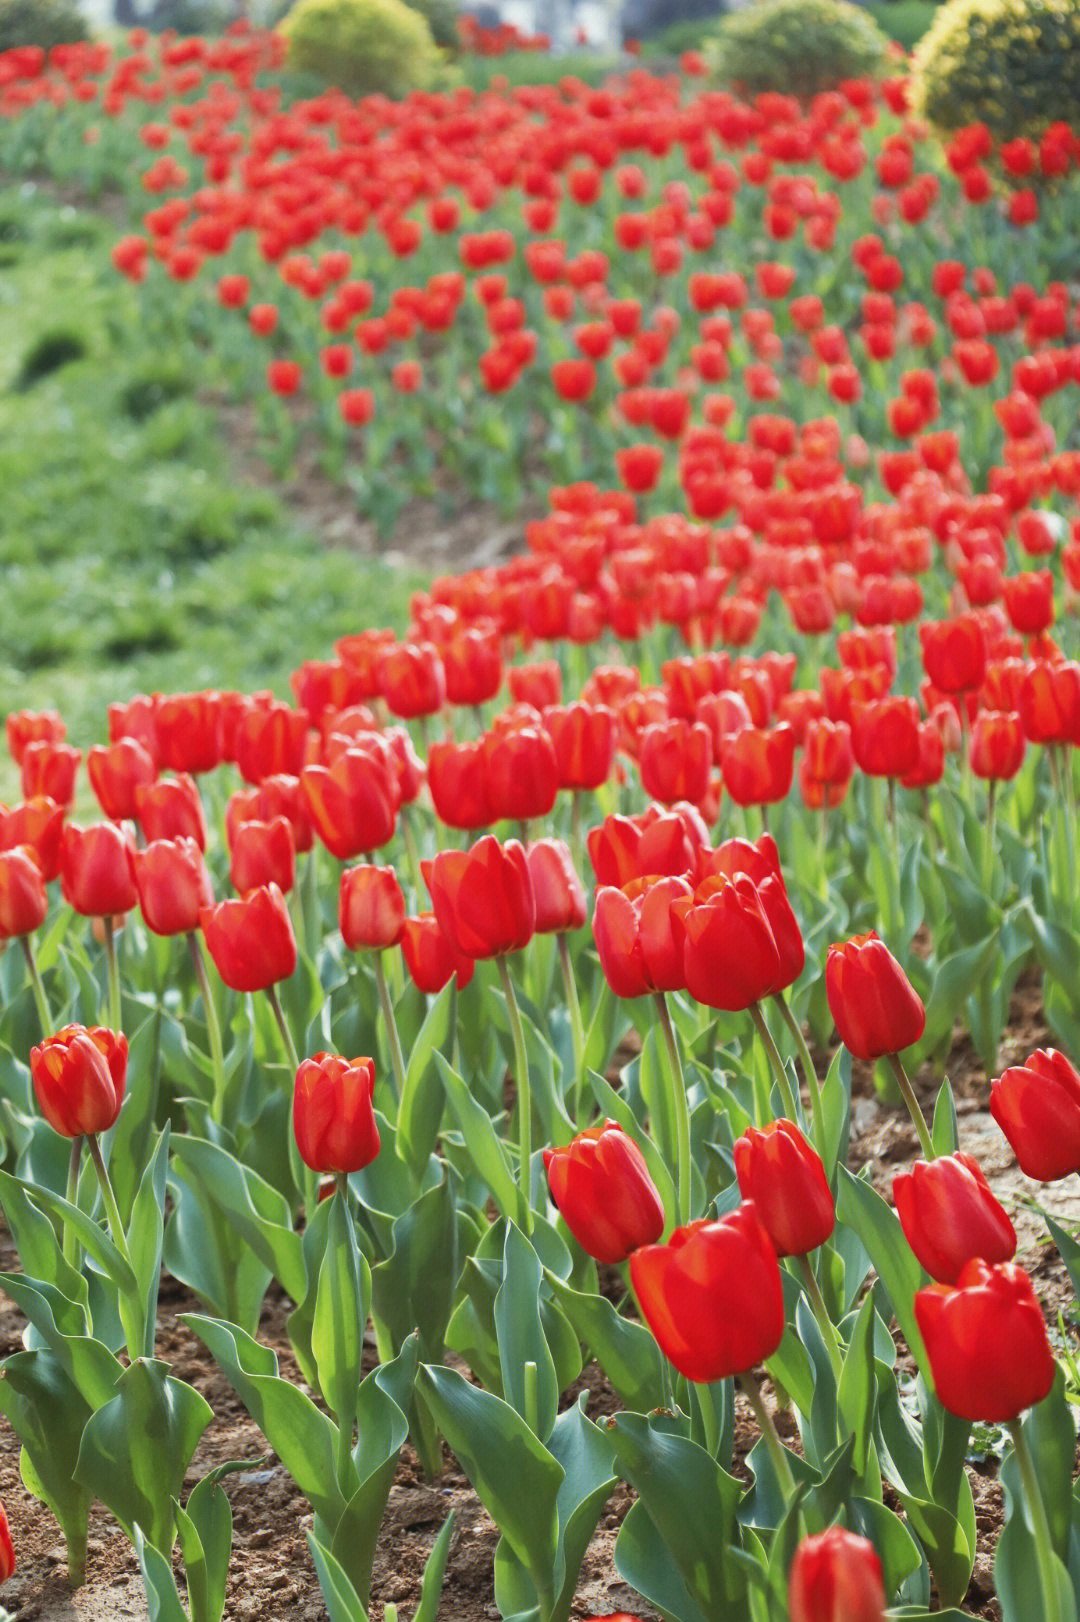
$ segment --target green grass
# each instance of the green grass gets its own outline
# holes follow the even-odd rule
[[[272,491],[238,481],[214,413],[196,395],[203,378],[192,374],[191,344],[174,352],[140,330],[132,290],[112,271],[107,257],[116,229],[93,213],[71,210],[26,188],[0,187],[0,553],[0,712],[58,706],[75,741],[86,744],[104,736],[107,704],[137,692],[207,687],[287,690],[288,674],[304,659],[330,657],[335,637],[369,624],[405,625],[408,596],[421,582],[419,575],[321,546]]]

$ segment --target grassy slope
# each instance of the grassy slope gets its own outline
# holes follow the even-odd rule
[[[370,623],[403,626],[408,597],[419,578],[343,552],[325,551],[272,493],[236,484],[212,413],[194,397],[198,381],[182,354],[162,354],[140,337],[130,290],[109,267],[108,252],[117,231],[98,215],[61,207],[27,187],[0,187],[0,715],[13,708],[58,706],[75,741],[86,743],[104,736],[106,704],[141,690],[180,690],[209,686],[287,690],[288,673],[305,657],[330,657],[335,636]],[[30,381],[25,374],[43,337],[66,334],[84,346],[85,355]]]

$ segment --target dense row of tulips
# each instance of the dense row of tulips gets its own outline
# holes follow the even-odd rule
[[[499,1528],[494,1599],[513,1622],[567,1622],[584,1554],[616,1479],[635,1489],[614,1553],[624,1580],[674,1622],[865,1622],[963,1613],[978,1535],[965,1461],[972,1424],[1009,1427],[996,1581],[1005,1622],[1076,1622],[1075,1429],[1059,1357],[1003,1207],[960,1140],[947,1080],[927,1121],[911,1078],[969,1029],[989,1079],[991,1109],[1026,1175],[1043,1182],[1080,1171],[1080,920],[1075,863],[1080,677],[1072,610],[1079,579],[1076,296],[1065,282],[1076,138],[1062,127],[994,154],[977,129],[938,149],[905,114],[903,79],[797,103],[692,90],[674,78],[347,103],[334,93],[287,108],[272,82],[276,42],[239,31],[226,40],[0,57],[0,162],[98,163],[105,180],[141,149],[140,189],[163,197],[114,255],[158,322],[182,316],[212,338],[235,384],[308,395],[331,451],[360,423],[371,466],[398,444],[413,475],[435,454],[520,493],[515,458],[544,422],[548,458],[572,474],[509,564],[438,581],[414,599],[407,635],[363,627],[293,673],[293,700],[215,691],[125,698],[85,756],[48,710],[6,718],[23,799],[0,816],[0,982],[4,1211],[25,1270],[0,1280],[28,1321],[25,1350],[5,1360],[0,1408],[24,1444],[24,1481],[57,1517],[79,1582],[95,1496],[130,1535],[159,1616],[220,1622],[232,1534],[225,1465],[180,1496],[209,1408],[153,1354],[158,1277],[164,1264],[206,1309],[185,1316],[312,1507],[311,1553],[333,1617],[365,1618],[379,1526],[405,1438],[434,1475],[448,1443]],[[853,1059],[910,1115],[921,1155],[885,1198],[847,1168]],[[1001,1070],[999,1050],[1017,980],[1039,966],[1054,1048]],[[255,1334],[271,1279],[293,1300],[288,1335],[313,1398],[286,1380]],[[588,1358],[598,1361],[623,1408],[600,1425],[567,1396]],[[433,1622],[454,1528],[435,1542],[417,1622]],[[736,1392],[759,1440],[734,1476]],[[1063,1262],[1080,1283],[1077,1240],[1050,1222]],[[776,1405],[795,1414],[798,1449],[779,1438]],[[169,1558],[180,1540],[188,1613]],[[1027,183],[998,208],[999,176]],[[380,1363],[360,1364],[370,1319]],[[0,1522],[0,1575],[15,1556]]]

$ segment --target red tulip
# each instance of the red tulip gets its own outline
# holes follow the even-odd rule
[[[59,875],[65,810],[47,797],[40,797],[23,803],[0,813],[0,849],[10,849],[24,844],[32,851],[47,884]]]
[[[605,887],[598,888],[592,925],[603,973],[615,995],[628,998],[685,988],[686,977],[682,947],[684,930],[672,917],[672,903],[682,898],[689,901],[693,892],[683,878],[670,876],[633,880],[625,888]]]
[[[26,845],[0,851],[0,938],[5,940],[29,935],[43,923],[48,911],[48,896],[40,867],[32,849]]]
[[[1080,744],[1080,665],[1070,661],[1054,664],[1039,660],[1029,666],[1022,679],[1018,706],[1025,734],[1030,742],[1049,744]]]
[[[1054,577],[1048,569],[1026,573],[1002,580],[1004,605],[1013,629],[1025,635],[1040,635],[1054,623]]]
[[[821,1534],[805,1537],[797,1548],[789,1574],[788,1599],[790,1622],[886,1622],[886,1599],[882,1564],[872,1542],[835,1524]]]
[[[776,1352],[784,1331],[784,1309],[780,1270],[773,1247],[752,1203],[746,1202],[719,1220],[702,1219],[675,1230],[666,1244],[640,1247],[629,1257],[633,1288],[647,1322],[665,1355],[686,1379],[705,1384],[747,1371]]]
[[[488,788],[488,779],[485,767],[485,740],[467,741],[459,744],[448,739],[433,743],[428,754],[428,783],[436,814],[446,826],[465,831],[476,831],[489,825],[494,819]]]
[[[161,778],[149,784],[136,786],[134,792],[137,817],[144,836],[149,841],[191,838],[205,851],[207,839],[205,816],[198,787],[192,775],[185,774],[172,778]]]
[[[559,785],[561,789],[594,790],[608,780],[614,763],[616,735],[615,716],[607,706],[578,702],[563,708],[548,707],[544,711],[544,724],[554,748]]]
[[[986,644],[981,621],[977,615],[969,612],[941,622],[925,622],[918,628],[924,665],[928,679],[939,692],[949,694],[971,691],[981,685],[986,667]]]
[[[199,774],[213,770],[223,759],[223,731],[220,693],[208,692],[155,697],[153,716],[154,731],[157,742],[157,757],[161,766],[179,773]]]
[[[775,803],[787,796],[793,780],[795,740],[793,729],[784,722],[774,728],[765,730],[745,726],[728,740],[722,759],[724,784],[734,803],[744,806]]]
[[[855,1057],[870,1062],[884,1055],[899,1052],[920,1040],[926,1026],[925,1008],[898,962],[874,931],[828,948],[826,971],[827,1002],[841,1041]]]
[[[1022,1066],[1008,1069],[991,1084],[990,1112],[1008,1140],[1025,1175],[1042,1182],[1058,1180],[1080,1169],[1080,1074],[1058,1050],[1048,1049],[1035,1051]]]
[[[982,709],[976,717],[971,730],[970,749],[970,762],[973,774],[980,778],[995,781],[1009,780],[1017,774],[1023,762],[1026,746],[1023,728],[1018,714]]]
[[[547,733],[538,727],[522,726],[497,727],[484,741],[484,764],[488,799],[493,819],[523,821],[547,816],[553,808],[559,787],[558,773],[553,745]]]
[[[10,755],[15,764],[21,767],[25,751],[30,744],[37,742],[60,744],[66,737],[66,723],[57,711],[34,712],[25,710],[8,714],[5,723],[7,743]]]
[[[436,713],[442,708],[446,698],[446,686],[444,668],[436,648],[430,644],[406,642],[387,648],[380,657],[378,667],[380,690],[392,714],[407,719]]]
[[[115,1123],[123,1103],[128,1049],[126,1036],[107,1029],[71,1025],[52,1035],[30,1051],[31,1078],[40,1110],[51,1127],[60,1135],[71,1138],[107,1131]]]
[[[396,773],[391,762],[368,748],[348,747],[328,766],[314,765],[305,767],[300,774],[301,797],[316,834],[334,856],[343,861],[378,849],[392,838],[397,822],[398,792]]]
[[[702,854],[709,846],[708,830],[694,807],[684,806],[665,811],[653,806],[633,818],[610,814],[600,826],[588,831],[587,845],[596,880],[600,884],[621,887],[636,878],[654,875],[696,876]]]
[[[827,1240],[835,1227],[835,1204],[821,1159],[795,1124],[783,1118],[758,1129],[752,1126],[734,1144],[734,1160],[739,1189],[743,1199],[752,1201],[779,1257],[806,1254]]]
[[[511,695],[515,703],[525,703],[542,712],[548,708],[559,704],[562,690],[561,668],[556,660],[550,660],[508,668],[507,677]]]
[[[88,752],[87,767],[91,785],[105,815],[115,821],[137,818],[136,789],[154,782],[158,769],[153,758],[143,745],[133,738],[122,738],[108,746],[94,746]]]
[[[687,989],[697,1001],[724,1011],[743,1011],[780,988],[782,976],[779,951],[756,885],[743,874],[730,879],[722,874],[704,881],[691,899],[673,903],[685,933],[683,952]]]
[[[351,951],[387,949],[401,942],[406,924],[405,899],[394,868],[362,865],[342,872],[339,893],[339,925],[346,947]]]
[[[955,1285],[935,1284],[916,1293],[914,1303],[916,1319],[925,1344],[936,1395],[946,1410],[964,1419],[991,1424],[1008,1422],[1049,1395],[1057,1371],[1040,1306],[1026,1271],[1012,1263],[993,1267],[977,1258],[966,1262]]]
[[[674,719],[647,726],[641,734],[639,749],[639,763],[643,789],[651,798],[668,806],[683,801],[700,806],[709,792],[709,775],[712,758],[711,736],[706,725]]]
[[[655,1243],[665,1226],[664,1208],[639,1147],[616,1122],[608,1120],[581,1133],[566,1146],[545,1149],[544,1157],[552,1198],[575,1239],[588,1254],[601,1263],[618,1264],[640,1246]]]
[[[458,990],[468,985],[475,972],[475,960],[458,953],[452,941],[442,930],[434,913],[430,912],[406,919],[401,940],[402,951],[407,970],[419,990],[428,994],[435,994],[442,990],[456,972]]]
[[[14,1573],[16,1566],[16,1558],[7,1517],[4,1506],[0,1503],[0,1585],[6,1582]]]
[[[574,867],[571,853],[565,841],[549,838],[535,841],[528,846],[526,856],[536,902],[536,917],[535,930],[536,934],[565,933],[582,927],[587,917],[587,906],[583,885]]]
[[[347,1174],[362,1169],[377,1157],[381,1143],[372,1103],[375,1080],[374,1062],[369,1056],[350,1060],[321,1052],[302,1062],[296,1074],[293,1107],[294,1132],[301,1158],[308,1167],[320,1173]]]
[[[461,955],[483,960],[523,949],[535,931],[536,904],[524,849],[516,839],[502,844],[492,835],[484,836],[467,851],[441,851],[431,862],[425,875],[439,925]]]
[[[254,700],[247,704],[240,715],[234,742],[235,761],[242,777],[248,784],[257,785],[267,778],[279,775],[298,776],[305,762],[309,723],[306,711],[293,709],[285,703],[273,701],[265,703]]]
[[[269,821],[248,820],[237,825],[230,844],[230,882],[240,895],[273,882],[286,894],[292,889],[296,874],[296,853],[291,826],[287,818],[279,816]]]
[[[919,712],[916,700],[894,695],[854,706],[852,717],[852,748],[856,763],[867,775],[900,778],[917,767],[919,760]]]
[[[65,806],[70,806],[75,799],[77,771],[82,758],[82,751],[61,742],[35,741],[27,744],[23,751],[21,763],[21,785],[24,799],[46,796]]]
[[[201,909],[213,904],[212,884],[202,851],[194,840],[187,838],[152,841],[142,851],[129,847],[128,859],[144,921],[153,933],[164,936],[194,932],[199,926]]]
[[[975,1158],[959,1151],[930,1162],[917,1160],[910,1171],[893,1178],[893,1198],[904,1232],[918,1261],[936,1282],[955,1283],[964,1265],[975,1256],[991,1264],[1010,1261],[1016,1250],[1016,1233],[1005,1211],[994,1196]]]
[[[473,626],[457,632],[443,649],[442,657],[445,676],[447,701],[457,705],[480,705],[496,697],[502,685],[503,670],[501,633],[497,627]]]
[[[114,917],[123,915],[136,905],[137,894],[128,863],[129,841],[115,823],[98,823],[85,828],[69,825],[64,828],[61,846],[60,882],[63,899],[84,917]]]
[[[252,891],[241,899],[231,899],[201,908],[200,923],[209,950],[223,982],[238,993],[263,990],[292,975],[297,964],[297,946],[286,902],[277,886],[272,884]]]
[[[231,848],[236,829],[243,821],[271,822],[276,817],[284,817],[289,822],[297,855],[312,850],[314,835],[310,819],[303,799],[299,778],[285,774],[277,774],[263,780],[257,787],[236,791],[230,798],[226,807],[226,836]]]

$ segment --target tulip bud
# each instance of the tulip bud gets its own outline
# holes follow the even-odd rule
[[[405,898],[393,867],[362,865],[346,870],[341,877],[339,896],[339,927],[348,950],[381,950],[397,945],[402,939],[406,921]]]
[[[897,960],[874,932],[828,948],[826,968],[826,988],[828,1005],[841,1041],[855,1057],[870,1062],[884,1055],[902,1051],[920,1039],[925,1028],[925,1008]]]
[[[286,902],[279,888],[272,884],[254,890],[241,899],[226,900],[200,909],[200,923],[208,948],[223,982],[233,990],[246,993],[264,990],[293,974],[297,961],[297,946]]]
[[[129,849],[128,858],[144,920],[153,933],[164,936],[194,932],[199,926],[201,909],[214,903],[211,881],[201,849],[192,838],[153,841],[142,850]]]
[[[380,1139],[372,1104],[375,1077],[374,1062],[369,1056],[351,1060],[321,1052],[300,1064],[295,1081],[293,1120],[297,1146],[304,1163],[318,1173],[346,1173],[362,1169],[379,1155]]]
[[[779,1257],[806,1254],[827,1240],[835,1228],[835,1205],[821,1159],[795,1124],[782,1118],[761,1129],[751,1127],[734,1144],[735,1170],[743,1199],[752,1201]]]
[[[804,1538],[796,1550],[789,1577],[788,1599],[790,1622],[885,1622],[885,1595],[882,1563],[871,1541],[833,1525],[824,1533]]]
[[[1080,1169],[1080,1075],[1060,1051],[1049,1049],[1032,1053],[1023,1066],[1012,1067],[991,1083],[990,1112],[1007,1138],[1025,1175],[1042,1182],[1056,1181]]]
[[[552,1198],[575,1239],[590,1256],[602,1263],[620,1263],[641,1245],[655,1243],[663,1231],[665,1220],[664,1208],[638,1145],[611,1119],[582,1132],[568,1145],[543,1151]]]
[[[1007,1262],[1014,1256],[1017,1242],[1012,1223],[991,1191],[978,1163],[971,1155],[960,1152],[928,1162],[917,1160],[910,1171],[899,1175],[893,1181],[893,1199],[905,1234],[918,1261],[935,1281],[954,1284],[965,1264],[975,1256],[989,1263]]]
[[[407,970],[419,990],[427,994],[435,994],[442,990],[456,972],[458,990],[469,984],[475,972],[475,960],[459,954],[453,943],[443,932],[434,913],[428,912],[406,919],[401,939],[402,952]]]
[[[91,917],[120,917],[136,905],[137,894],[128,863],[129,841],[116,824],[110,822],[94,824],[83,829],[71,824],[64,828],[61,841],[60,882],[64,900],[81,915]]]
[[[28,935],[43,923],[48,911],[48,896],[40,867],[32,850],[26,846],[17,846],[10,850],[0,851],[0,939],[9,939]]]
[[[536,903],[524,849],[516,839],[502,844],[492,835],[486,835],[467,852],[443,851],[434,858],[425,876],[440,926],[461,954],[476,959],[485,959],[524,949],[535,930]]]
[[[564,841],[552,838],[537,840],[529,845],[526,852],[527,862],[536,900],[536,934],[565,933],[579,928],[586,922],[587,910],[584,888],[574,866],[570,850]]]
[[[1026,1271],[1012,1263],[994,1267],[977,1258],[965,1263],[955,1286],[939,1283],[915,1293],[915,1316],[926,1347],[937,1398],[948,1411],[962,1418],[992,1424],[1008,1422],[1049,1395],[1057,1371],[1042,1312]]]
[[[48,1037],[30,1053],[31,1073],[35,1094],[43,1116],[58,1134],[71,1138],[107,1131],[116,1121],[123,1101],[128,1053],[127,1036],[107,1029],[71,1025]]]
[[[13,1575],[16,1565],[16,1559],[5,1507],[0,1503],[0,1586],[4,1583]]]

